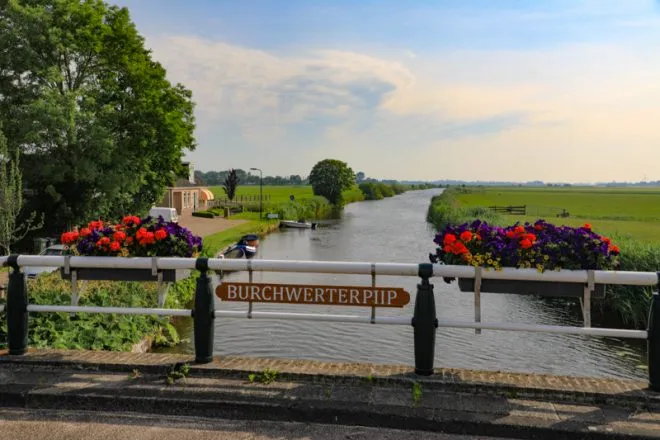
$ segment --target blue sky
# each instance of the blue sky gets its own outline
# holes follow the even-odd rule
[[[590,181],[660,179],[657,163],[660,149],[660,5],[653,1],[475,1],[311,0],[303,1],[121,0],[116,3],[127,7],[157,60],[167,68],[170,79],[191,88],[196,103],[198,148],[187,156],[202,170],[258,167],[272,175],[307,174],[316,161],[329,157],[344,160],[355,169],[377,178],[428,179]]]

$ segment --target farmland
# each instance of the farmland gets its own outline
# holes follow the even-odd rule
[[[265,185],[263,188],[263,193],[267,202],[275,204],[288,202],[291,194],[297,199],[313,197],[312,187],[309,185],[293,185],[271,186]],[[260,192],[260,187],[257,185],[239,185],[236,192],[236,197],[253,197],[258,199]],[[224,200],[226,196],[222,186],[212,186],[210,189],[218,200]],[[266,199],[267,195],[271,199]]]
[[[660,242],[660,188],[611,188],[589,187],[546,187],[540,188],[518,187],[499,187],[493,188],[473,187],[457,193],[456,198],[461,206],[477,207],[520,205],[526,205],[527,216],[503,216],[506,223],[533,221],[539,218],[543,218],[551,222],[574,226],[590,222],[596,231],[614,236],[631,238],[642,241]],[[557,217],[563,211],[568,213],[569,217]]]

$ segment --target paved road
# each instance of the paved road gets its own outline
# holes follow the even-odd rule
[[[390,440],[464,440],[487,439],[483,437],[458,436],[420,432],[385,429],[279,422],[238,421],[219,419],[214,420],[189,417],[175,417],[129,413],[82,412],[11,409],[2,408],[0,412],[0,439],[5,440],[41,439],[58,440],[96,440],[100,439],[125,440],[183,440],[187,439],[204,440],[208,439],[223,440],[272,440],[276,439],[313,440],[328,440],[332,439],[355,440],[369,439]],[[487,440],[498,440],[493,437]]]

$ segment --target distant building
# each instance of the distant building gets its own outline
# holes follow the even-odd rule
[[[188,162],[184,162],[185,172],[183,175],[179,176],[172,187],[168,187],[164,198],[159,206],[175,208],[180,217],[193,212],[210,208],[210,201],[214,200],[214,195],[200,178],[195,176],[194,164]]]

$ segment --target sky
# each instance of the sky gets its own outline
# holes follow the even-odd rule
[[[202,171],[257,167],[266,175],[307,175],[317,161],[330,158],[346,161],[354,170],[379,179],[437,180],[442,179],[515,181],[578,182],[660,180],[660,1],[496,0],[242,0],[114,0],[115,5],[126,6],[156,60],[166,67],[169,79],[192,90],[196,108],[198,147],[186,156]]]

